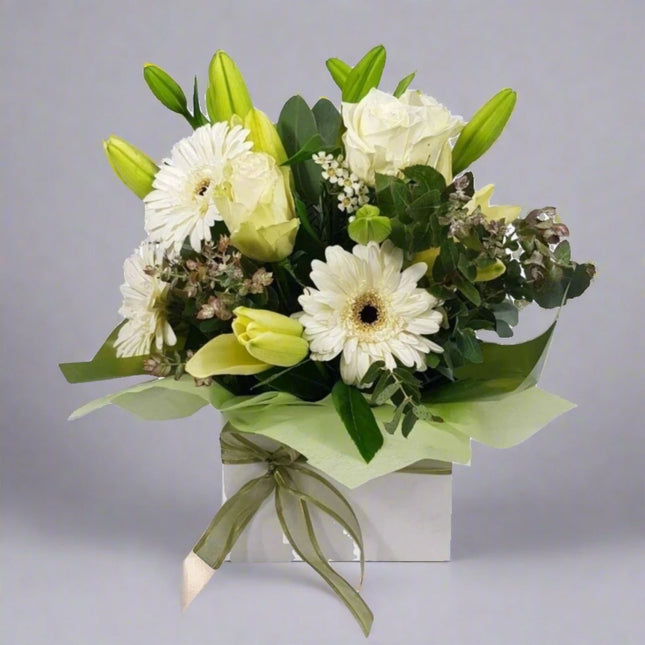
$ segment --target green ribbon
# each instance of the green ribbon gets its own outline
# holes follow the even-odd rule
[[[373,614],[359,593],[363,581],[365,562],[362,534],[357,517],[346,498],[326,479],[307,465],[300,454],[287,446],[281,446],[274,450],[265,449],[227,426],[221,433],[222,464],[266,463],[268,472],[248,482],[224,503],[193,549],[194,553],[214,570],[219,568],[243,531],[266,499],[274,492],[276,513],[283,531],[293,550],[325,580],[345,604],[359,623],[365,635],[369,634],[373,621]],[[351,537],[359,548],[361,574],[357,590],[332,568],[322,551],[313,527],[312,512],[317,510],[334,519]]]

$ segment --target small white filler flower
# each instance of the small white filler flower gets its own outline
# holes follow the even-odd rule
[[[211,240],[210,228],[216,220],[222,220],[214,200],[226,179],[231,161],[251,150],[252,142],[246,140],[250,131],[239,126],[230,127],[227,123],[219,122],[198,128],[191,136],[181,140],[172,149],[170,159],[164,160],[153,182],[153,190],[144,198],[145,210],[145,229],[151,239],[160,243],[165,250],[171,254],[179,252],[184,241],[188,236],[193,250],[200,251],[202,240]]]
[[[395,369],[397,359],[404,365],[423,372],[426,368],[425,354],[431,351],[441,353],[442,348],[424,336],[438,332],[443,316],[435,308],[440,302],[424,289],[417,287],[417,283],[427,270],[426,263],[417,263],[403,270],[403,252],[387,240],[381,245],[371,241],[367,246],[357,245],[350,254],[338,245],[326,248],[326,262],[315,260],[312,264],[311,278],[317,289],[307,287],[298,300],[304,312],[298,317],[304,328],[304,337],[309,341],[312,360],[328,361],[342,353],[340,364],[342,379],[349,384],[358,384],[372,363],[383,360],[387,369]]]
[[[124,263],[124,272],[125,282],[120,288],[124,301],[118,312],[127,320],[120,329],[115,343],[116,357],[144,356],[150,353],[153,342],[157,350],[161,350],[164,345],[173,346],[176,342],[176,336],[166,317],[166,298],[169,285],[160,279],[158,272],[163,260],[163,250],[156,244],[146,240]]]

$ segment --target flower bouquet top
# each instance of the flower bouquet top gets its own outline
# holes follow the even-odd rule
[[[156,97],[168,108],[184,116],[194,130],[158,165],[125,140],[112,136],[105,142],[105,152],[118,177],[143,200],[146,239],[124,265],[122,322],[91,362],[61,366],[71,382],[147,373],[161,378],[79,410],[79,415],[106,402],[119,403],[147,418],[182,416],[209,402],[218,406],[238,429],[265,433],[296,448],[349,486],[425,457],[468,462],[470,437],[505,446],[523,439],[551,417],[531,414],[546,401],[527,401],[551,331],[530,343],[503,347],[477,339],[479,329],[510,337],[520,309],[530,301],[551,309],[581,294],[590,284],[595,267],[572,261],[567,228],[552,207],[534,208],[522,217],[520,206],[491,206],[492,184],[477,188],[469,166],[488,150],[501,133],[514,108],[517,94],[506,88],[492,98],[467,122],[421,91],[409,89],[413,73],[401,81],[392,94],[378,89],[385,61],[385,48],[378,46],[352,67],[335,58],[326,64],[342,93],[340,109],[323,97],[311,109],[299,95],[287,100],[276,125],[254,105],[239,69],[225,52],[217,52],[210,65],[204,115],[196,79],[191,110],[180,86],[158,66],[146,64],[143,77]],[[511,396],[525,399],[528,428],[507,429],[503,421],[493,433],[482,426],[476,404],[502,412],[502,405],[485,406]],[[358,465],[371,463],[384,447],[390,451],[371,468]]]
[[[477,335],[482,329],[510,338],[521,308],[530,303],[554,309],[585,292],[595,272],[593,264],[572,261],[567,228],[550,205],[524,211],[517,205],[491,205],[493,184],[479,186],[468,168],[499,138],[515,106],[516,93],[505,88],[483,105],[467,123],[426,93],[410,88],[414,73],[403,79],[392,93],[379,89],[386,53],[379,45],[352,67],[333,57],[326,64],[342,95],[338,106],[323,97],[312,108],[298,95],[286,101],[276,125],[253,103],[241,73],[227,53],[217,52],[210,63],[204,112],[196,78],[191,107],[179,85],[160,67],[146,64],[143,77],[161,104],[186,118],[194,131],[173,146],[168,157],[158,164],[125,140],[112,136],[104,143],[107,157],[119,178],[142,200],[146,238],[124,264],[122,321],[91,361],[60,366],[69,381],[78,382],[144,374],[157,377],[79,408],[75,418],[111,402],[150,420],[187,416],[207,404],[218,408],[237,434],[223,442],[223,454],[273,460],[278,475],[288,462],[292,470],[271,485],[287,491],[296,471],[328,496],[335,489],[316,472],[322,472],[351,488],[424,459],[468,463],[471,438],[499,448],[517,444],[572,405],[535,387],[554,325],[534,340],[514,345],[483,342]],[[354,513],[335,491],[336,518],[359,543]],[[343,586],[335,588],[369,632],[371,612]],[[248,433],[264,435],[283,444],[279,459],[247,442]],[[215,568],[227,553],[219,543],[216,558],[204,537],[194,552]],[[219,531],[217,517],[206,536]],[[230,536],[244,523],[229,526]],[[311,565],[324,573],[325,562]]]

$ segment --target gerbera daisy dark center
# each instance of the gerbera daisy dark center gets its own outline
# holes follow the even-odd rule
[[[207,191],[210,185],[210,179],[206,178],[208,179],[203,179],[198,185],[196,189],[196,194],[200,196],[203,196]]]
[[[386,320],[384,305],[378,294],[372,292],[368,292],[357,298],[352,304],[351,315],[354,325],[365,332],[373,333],[382,327]]]
[[[378,321],[379,317],[379,311],[376,307],[371,304],[365,304],[359,312],[359,316],[362,323],[367,324],[372,324]]]

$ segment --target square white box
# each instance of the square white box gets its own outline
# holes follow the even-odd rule
[[[373,480],[352,490],[332,481],[353,507],[362,528],[366,561],[450,561],[452,494],[452,474],[421,474],[397,472]],[[299,560],[284,536],[275,512],[274,500],[271,495],[263,505],[239,538],[228,559],[234,562],[285,562]],[[332,520],[315,520],[316,535],[324,552],[332,561],[355,561],[358,557],[353,540]],[[223,488],[223,502],[248,481],[265,473],[267,464],[224,465],[222,467]]]

